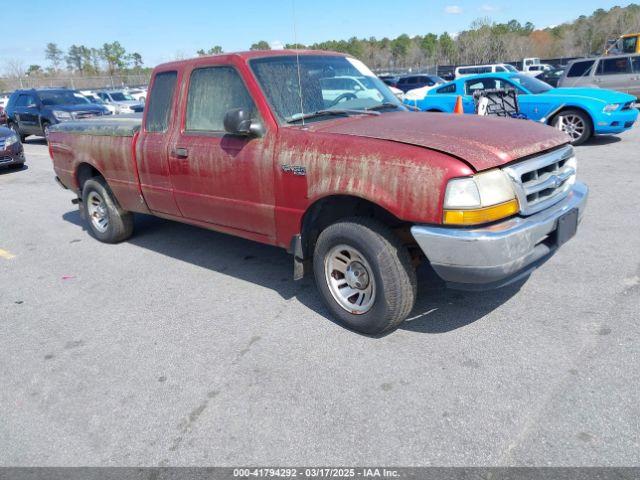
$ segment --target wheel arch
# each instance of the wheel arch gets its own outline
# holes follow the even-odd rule
[[[78,193],[81,194],[84,183],[91,178],[96,177],[101,177],[106,180],[103,174],[93,165],[87,162],[82,162],[76,167],[75,178],[78,189]]]
[[[304,258],[308,258],[313,250],[318,237],[323,230],[330,225],[344,218],[357,217],[373,218],[383,223],[393,230],[409,232],[410,223],[402,220],[385,208],[376,203],[362,197],[351,195],[333,194],[318,199],[311,204],[302,216],[300,228],[300,245]]]
[[[572,104],[564,104],[559,108],[548,118],[547,123],[548,125],[552,125],[556,117],[561,113],[570,110],[576,110],[581,112],[585,114],[587,118],[591,125],[592,131],[593,133],[594,125],[594,119],[592,114],[586,107],[578,105]]]

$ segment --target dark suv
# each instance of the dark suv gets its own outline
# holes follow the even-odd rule
[[[106,107],[93,104],[81,94],[73,90],[67,89],[32,89],[30,90],[17,90],[10,97],[6,107],[7,125],[17,133],[22,141],[29,135],[46,136],[47,128],[51,125],[70,120],[81,119],[111,114]]]
[[[410,90],[421,88],[427,86],[431,87],[437,85],[446,83],[442,78],[441,78],[436,75],[418,74],[401,77],[399,78],[395,86],[401,90],[406,93]]]

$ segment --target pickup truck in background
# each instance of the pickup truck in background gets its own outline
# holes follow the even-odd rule
[[[225,54],[163,64],[154,69],[144,117],[67,122],[50,130],[49,146],[58,183],[74,192],[91,235],[104,242],[121,242],[134,233],[133,213],[150,214],[285,248],[293,255],[295,280],[313,270],[318,290],[332,314],[346,327],[371,335],[395,329],[412,311],[416,295],[416,266],[425,261],[452,287],[467,289],[496,288],[527,276],[575,233],[586,203],[588,188],[576,180],[576,159],[567,135],[548,126],[505,119],[409,112],[368,68],[355,58],[335,53],[287,50]],[[333,77],[367,78],[367,88],[377,90],[376,95],[323,90]]]

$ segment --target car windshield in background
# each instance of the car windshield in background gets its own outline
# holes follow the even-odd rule
[[[113,92],[109,94],[111,97],[113,101],[129,101],[134,100],[134,99],[131,95],[123,93],[124,92]]]
[[[337,56],[304,55],[299,57],[299,66],[295,56],[269,57],[251,60],[250,65],[268,100],[279,119],[288,122],[294,122],[303,118],[318,120],[332,118],[327,115],[319,115],[314,118],[313,113],[334,110],[343,114],[350,114],[371,109],[387,109],[404,108],[386,85],[361,62],[355,59]]]
[[[544,93],[554,88],[550,86],[550,85],[534,77],[522,74],[511,76],[510,80],[518,84],[522,85],[525,89],[534,94]]]
[[[60,105],[77,105],[90,103],[90,101],[81,94],[70,91],[41,91],[39,94],[43,105],[47,106]]]
[[[516,73],[519,71],[513,66],[505,63],[504,68],[510,72]]]

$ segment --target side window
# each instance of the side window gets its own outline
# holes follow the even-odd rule
[[[496,66],[496,72],[504,72],[508,71],[503,67],[501,66]]]
[[[474,92],[489,89],[496,89],[496,80],[487,78],[480,80],[473,80],[465,82],[465,89],[467,95],[473,95]]]
[[[640,56],[633,56],[635,57],[631,57],[632,69],[634,73],[640,73]]]
[[[439,94],[446,94],[455,93],[456,91],[456,84],[452,84],[442,87],[435,91]]]
[[[632,37],[624,38],[622,42],[622,53],[636,53],[636,50],[638,38],[639,37],[636,36]]]
[[[23,107],[27,105],[27,102],[28,96],[24,94],[20,94],[17,99],[15,105],[17,107]]]
[[[225,114],[232,109],[241,108],[249,112],[251,116],[255,116],[257,111],[254,103],[241,78],[233,67],[209,67],[194,70],[191,76],[187,102],[186,121],[185,127],[187,131],[198,132],[224,132],[223,122]]]
[[[580,77],[589,75],[593,66],[595,62],[594,60],[589,60],[587,61],[582,61],[576,62],[572,65],[567,74],[567,77]]]
[[[596,72],[597,75],[609,75],[630,73],[630,61],[629,57],[619,57],[617,58],[613,58],[601,59]]]
[[[177,71],[170,71],[157,74],[154,80],[153,86],[147,104],[147,114],[145,122],[145,130],[148,132],[163,132],[167,131],[173,101],[177,77]]]

